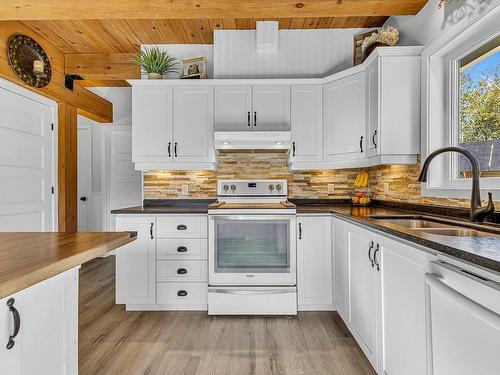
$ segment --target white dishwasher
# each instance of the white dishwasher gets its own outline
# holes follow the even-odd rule
[[[500,284],[496,282],[457,266],[441,261],[436,261],[431,264],[431,272],[426,274],[427,290],[428,362],[430,367],[428,373],[432,375],[491,375],[500,374]]]

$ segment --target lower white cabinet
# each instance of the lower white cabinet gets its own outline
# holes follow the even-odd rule
[[[349,263],[347,241],[347,228],[348,224],[345,221],[336,218],[332,219],[333,227],[333,261],[334,267],[333,271],[334,297],[334,304],[338,312],[344,321],[348,322],[349,310]]]
[[[78,268],[74,268],[0,300],[0,374],[11,375],[76,375],[78,371],[78,355],[77,351],[78,333]],[[19,325],[19,331],[12,341],[11,348],[7,349],[9,338],[14,332],[16,321]]]
[[[298,306],[298,310],[333,310],[332,260],[331,216],[298,216],[297,221],[297,264]]]
[[[156,257],[155,232],[156,218],[152,216],[136,215],[138,216],[118,216],[116,219],[116,231],[137,231],[137,240],[125,245],[120,251],[116,253],[116,303],[123,304],[152,304],[156,303]]]

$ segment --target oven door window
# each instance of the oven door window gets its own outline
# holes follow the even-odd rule
[[[290,220],[215,220],[215,272],[224,273],[289,273],[290,265]]]

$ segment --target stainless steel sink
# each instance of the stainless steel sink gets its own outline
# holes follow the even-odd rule
[[[477,225],[460,225],[452,221],[447,223],[446,219],[441,219],[418,215],[370,215],[368,218],[380,220],[384,222],[396,225],[413,230],[430,234],[437,235],[459,237],[494,237],[500,235],[500,231],[490,228],[477,228]]]

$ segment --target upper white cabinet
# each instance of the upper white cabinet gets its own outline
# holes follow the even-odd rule
[[[324,161],[343,161],[351,159],[361,159],[365,157],[365,86],[365,72],[360,72],[347,77],[327,84],[324,89]]]
[[[132,130],[132,158],[134,163],[167,163],[172,162],[172,87],[153,87],[141,86],[139,87],[133,87],[132,112],[133,119]]]
[[[331,219],[329,216],[322,216],[314,217],[306,216],[300,217],[297,218],[297,231],[298,235],[297,240],[297,265],[298,305],[298,310],[333,310],[332,260]]]
[[[367,84],[366,89],[366,114],[367,118],[366,131],[366,151],[368,156],[373,156],[378,155],[380,150],[379,143],[379,86],[379,64],[377,58],[368,68],[366,72],[366,80]]]
[[[213,90],[212,86],[180,86],[174,88],[173,133],[173,156],[176,163],[209,163],[215,161],[215,152],[213,144],[214,120],[214,113]]]
[[[169,86],[157,85],[153,86],[139,85],[133,87],[132,157],[137,170],[163,169],[214,169],[216,158],[213,142],[214,122],[214,89],[212,85],[202,86]]]
[[[253,87],[253,124],[254,130],[261,131],[275,130],[282,131],[290,130],[290,85],[259,85]]]
[[[291,128],[292,148],[289,155],[291,163],[296,162],[310,162],[321,161],[322,157],[322,92],[323,90],[322,85],[293,85],[291,91]]]
[[[215,127],[217,131],[246,131],[251,130],[253,126],[252,114],[252,86],[248,85],[233,85],[225,86],[215,86]]]
[[[290,85],[217,85],[215,88],[215,127],[217,131],[283,131],[290,130]]]

